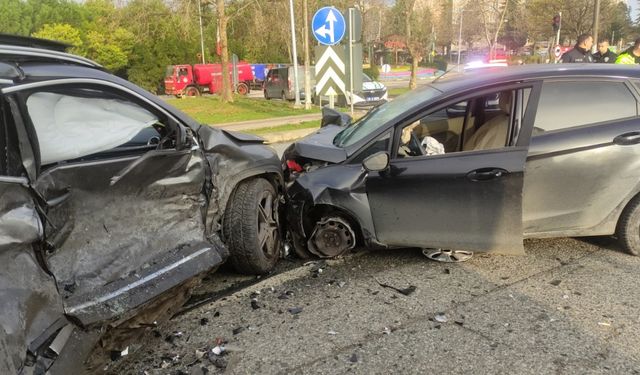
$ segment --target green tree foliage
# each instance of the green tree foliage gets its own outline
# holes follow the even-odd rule
[[[83,42],[80,36],[80,31],[74,27],[68,24],[61,24],[56,23],[52,24],[46,24],[38,31],[32,34],[32,36],[43,39],[57,40],[68,44],[72,46],[71,52],[81,54],[83,54]]]

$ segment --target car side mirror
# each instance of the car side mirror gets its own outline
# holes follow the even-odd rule
[[[385,151],[381,151],[376,153],[365,158],[363,162],[363,167],[368,171],[382,171],[386,170],[389,166],[389,154]]]

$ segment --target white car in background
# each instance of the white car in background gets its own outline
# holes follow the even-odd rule
[[[349,98],[353,97],[354,105],[356,107],[375,107],[388,101],[388,90],[386,86],[379,82],[374,80],[368,75],[363,73],[362,82],[363,80],[362,89],[353,93],[351,96],[347,90],[347,95],[337,95],[335,104],[340,107],[350,106],[351,102]],[[319,97],[314,95],[312,99],[313,103],[317,105],[321,105],[329,102],[328,96],[321,96]]]

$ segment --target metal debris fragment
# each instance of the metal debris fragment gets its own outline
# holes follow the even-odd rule
[[[447,323],[448,321],[448,320],[447,316],[443,313],[437,313],[434,318],[435,321],[441,323]]]
[[[301,307],[291,307],[293,308],[288,308],[288,312],[294,315],[298,314],[303,311],[303,308]]]
[[[376,281],[380,286],[394,290],[401,294],[408,296],[414,292],[417,288],[416,286],[412,285],[406,288],[398,288],[388,284],[380,282],[380,281],[374,278]]]

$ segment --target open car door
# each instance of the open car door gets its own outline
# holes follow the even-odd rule
[[[65,312],[85,325],[119,316],[150,301],[162,293],[204,272],[214,269],[223,262],[226,251],[219,240],[204,238],[205,226],[202,212],[207,208],[204,189],[207,164],[190,130],[180,125],[170,115],[131,93],[92,84],[55,85],[20,91],[11,97],[14,118],[32,133],[38,171],[31,185],[41,199],[45,221],[44,235],[46,242],[43,258],[63,297]]]
[[[497,92],[480,92],[433,109],[408,123],[400,125],[396,131],[396,157],[392,157],[388,169],[370,173],[365,182],[378,241],[392,246],[432,248],[510,253],[523,253],[522,233],[522,205],[523,175],[534,105],[526,105],[531,95],[531,88],[510,87],[503,96],[512,98],[504,110],[497,107]],[[445,153],[426,155],[416,134],[440,140]],[[490,123],[499,123],[498,143],[491,144],[482,134],[487,134]],[[406,128],[412,132],[406,147],[400,134]],[[439,131],[443,126],[448,133],[446,137]]]

